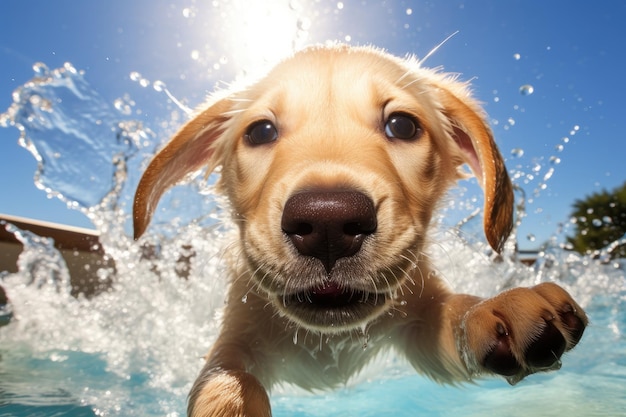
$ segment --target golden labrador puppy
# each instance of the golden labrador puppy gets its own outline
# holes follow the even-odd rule
[[[512,229],[512,185],[481,110],[462,83],[453,76],[421,67],[416,60],[403,60],[368,47],[331,46],[306,48],[278,65],[266,77],[250,87],[214,101],[199,111],[153,159],[139,183],[134,206],[135,237],[143,235],[161,195],[190,172],[222,166],[218,188],[229,198],[239,232],[238,245],[232,249],[230,287],[220,335],[189,395],[189,416],[271,416],[267,390],[284,380],[308,389],[331,388],[345,382],[382,349],[394,348],[419,371],[441,382],[467,381],[485,372],[503,375],[513,384],[531,373],[559,368],[561,354],[577,345],[588,322],[584,312],[562,288],[550,283],[510,290],[490,299],[452,292],[441,279],[433,275],[424,249],[433,212],[446,189],[463,175],[459,169],[465,162],[484,188],[484,230],[489,244],[499,252]],[[360,339],[367,334],[367,349]]]

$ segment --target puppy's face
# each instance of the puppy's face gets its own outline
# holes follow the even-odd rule
[[[231,201],[240,230],[241,247],[249,277],[253,287],[268,298],[275,308],[298,325],[325,332],[341,331],[360,326],[391,308],[408,283],[416,287],[405,291],[419,291],[422,281],[419,263],[433,209],[451,182],[460,177],[457,168],[466,161],[486,188],[495,192],[501,185],[490,177],[501,175],[509,186],[506,172],[492,163],[501,161],[489,132],[472,102],[463,101],[467,94],[463,85],[430,70],[409,66],[403,61],[369,49],[321,48],[306,50],[285,61],[254,86],[217,103],[188,123],[173,141],[153,161],[139,187],[135,218],[141,232],[158,197],[172,182],[210,157],[212,164],[223,166],[219,186]],[[510,225],[494,226],[486,220],[486,229],[494,227],[499,242]],[[182,161],[190,167],[186,171],[178,168]],[[204,153],[210,144],[210,156]]]
[[[444,118],[431,86],[392,61],[372,60],[370,55],[329,54],[308,56],[282,64],[250,92],[254,99],[245,103],[237,117],[233,155],[223,163],[222,186],[229,195],[240,221],[242,245],[255,285],[265,293],[277,309],[302,326],[327,331],[360,325],[389,308],[407,280],[413,281],[433,209],[448,184],[458,176],[456,168],[463,160],[441,124]]]

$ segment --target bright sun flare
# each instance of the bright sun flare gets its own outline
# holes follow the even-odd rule
[[[261,2],[254,1],[236,0],[223,5],[220,18],[227,22],[223,40],[228,47],[229,56],[237,68],[242,68],[249,72],[257,70],[259,65],[270,65],[304,44],[310,24],[310,20],[303,16],[302,8],[297,1],[267,1]]]

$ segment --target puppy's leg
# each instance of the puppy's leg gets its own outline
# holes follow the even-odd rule
[[[188,409],[188,416],[193,417],[270,417],[271,415],[269,399],[263,387],[254,376],[241,370],[225,369],[218,367],[212,368],[213,365],[209,362],[195,383],[190,395]]]
[[[273,333],[268,326],[270,322],[267,309],[263,309],[267,301],[250,293],[245,304],[240,301],[247,290],[240,279],[231,285],[224,313],[225,320],[219,336],[208,355],[206,364],[195,382],[189,395],[188,416],[193,417],[271,417],[270,402],[262,381],[269,384],[273,367],[272,362],[264,357],[267,347],[265,336]],[[257,371],[254,375],[250,372],[253,368]]]

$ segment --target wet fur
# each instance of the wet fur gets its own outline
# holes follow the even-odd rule
[[[221,166],[218,189],[228,197],[241,234],[230,252],[230,284],[222,329],[191,392],[188,412],[190,416],[270,416],[267,392],[275,383],[290,382],[308,389],[332,388],[344,383],[382,349],[395,348],[418,371],[440,382],[466,381],[485,373],[503,373],[512,383],[533,372],[558,367],[529,357],[538,348],[536,341],[551,343],[562,335],[567,351],[577,343],[587,322],[583,310],[561,288],[553,284],[511,290],[486,301],[472,295],[454,294],[432,271],[425,253],[431,216],[448,187],[464,176],[459,167],[467,163],[485,192],[484,225],[486,238],[494,249],[500,251],[512,227],[513,194],[508,175],[481,110],[465,84],[448,74],[422,67],[417,60],[396,58],[374,48],[336,46],[307,48],[281,63],[257,83],[206,104],[150,163],[137,189],[134,217],[136,238],[144,232],[161,195],[191,172],[207,166],[209,171]],[[375,203],[378,226],[375,234],[367,238],[358,254],[338,260],[330,278],[316,259],[300,255],[284,236],[280,222],[286,200],[296,193],[312,189],[351,189],[365,194]],[[371,298],[369,309],[339,312],[347,318],[345,323],[298,314],[286,300],[291,293],[303,294],[328,279]],[[424,135],[414,141],[391,140],[384,135],[384,121],[393,111],[407,113],[418,119]],[[272,120],[280,133],[277,142],[253,147],[243,139],[249,126],[259,120]],[[509,360],[514,366],[513,371],[502,368]],[[366,350],[363,346],[364,331],[368,337]]]

